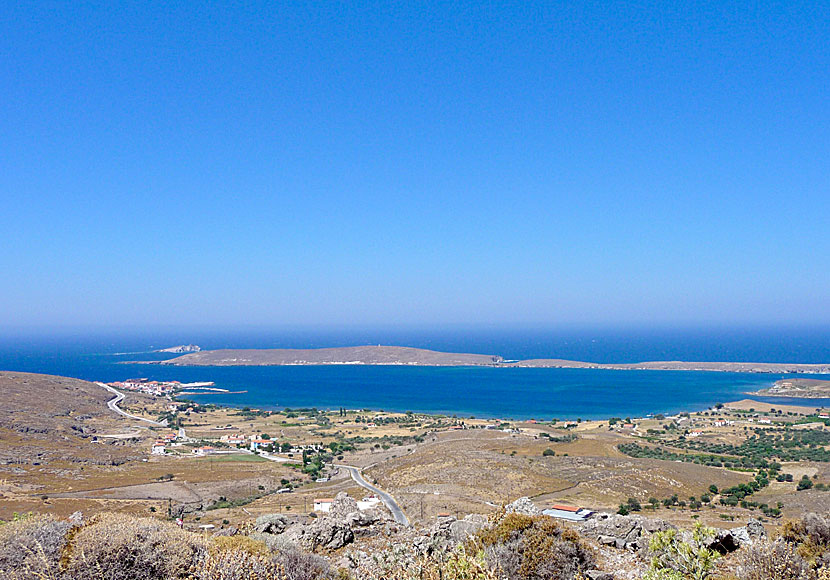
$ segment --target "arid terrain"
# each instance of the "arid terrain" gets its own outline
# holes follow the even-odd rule
[[[68,378],[5,372],[0,377],[5,400],[0,441],[0,520],[19,512],[121,511],[152,514],[180,513],[194,524],[230,525],[270,512],[312,513],[315,499],[332,497],[344,490],[358,500],[371,493],[356,484],[342,464],[361,468],[366,479],[393,495],[411,522],[431,522],[440,514],[483,514],[526,495],[543,507],[561,503],[612,511],[632,499],[666,519],[682,523],[700,520],[714,523],[757,515],[773,523],[811,511],[830,509],[830,463],[826,454],[829,432],[821,409],[773,406],[747,400],[693,415],[560,423],[515,422],[352,410],[289,409],[279,412],[211,407],[130,393],[120,407],[139,416],[170,421],[170,428],[156,427],[115,414],[105,404],[113,395],[95,384]],[[710,485],[720,490],[752,482],[769,468],[756,466],[744,446],[760,437],[778,437],[783,432],[803,443],[805,456],[779,463],[764,486],[737,502],[719,502]],[[797,484],[805,474],[815,486],[797,491]]]

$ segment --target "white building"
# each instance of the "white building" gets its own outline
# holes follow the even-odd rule
[[[590,517],[594,512],[585,508],[563,505],[554,505],[549,509],[543,510],[543,514],[554,518],[572,521],[583,521]]]

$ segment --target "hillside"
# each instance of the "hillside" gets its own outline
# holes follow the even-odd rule
[[[0,371],[0,391],[3,396],[3,403],[0,407],[0,464],[34,465],[57,461],[84,462],[113,461],[117,455],[130,455],[123,447],[114,453],[110,446],[92,443],[102,432],[125,425],[127,421],[112,413],[105,404],[113,396],[97,385],[83,380],[47,375],[5,371]]]
[[[503,362],[500,356],[458,353],[448,353],[408,347],[382,346],[359,346],[353,347],[310,349],[236,349],[211,350],[192,353],[162,362],[159,364],[190,366],[253,366],[351,364],[376,365],[470,366],[491,366]]]

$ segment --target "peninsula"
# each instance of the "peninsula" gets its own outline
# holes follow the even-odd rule
[[[505,368],[512,367],[603,369],[610,370],[646,370],[711,371],[752,373],[791,373],[830,374],[830,364],[723,362],[656,361],[633,363],[597,363],[555,359],[536,359],[509,361],[498,355],[442,352],[408,347],[375,345],[365,346],[312,349],[226,349],[195,352],[163,361],[148,361],[152,364],[183,366],[268,366],[291,365],[404,365],[427,366],[481,366]]]
[[[830,380],[823,380],[799,378],[789,378],[776,381],[772,387],[760,390],[750,394],[773,397],[810,398],[830,398]]]

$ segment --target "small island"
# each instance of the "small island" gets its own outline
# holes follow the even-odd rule
[[[789,374],[794,373],[817,374],[830,374],[830,364],[724,362],[652,361],[632,363],[598,363],[549,358],[522,360],[505,360],[502,356],[490,354],[450,353],[409,347],[370,345],[362,346],[310,349],[229,349],[196,351],[163,361],[134,361],[149,364],[184,366],[270,366],[293,365],[399,365],[422,366],[473,366],[507,368],[515,367],[530,368],[562,368],[616,370],[709,371],[725,372]]]
[[[191,353],[202,351],[200,346],[193,344],[189,344],[183,345],[174,346],[154,351],[160,353],[172,353],[176,354]]]

